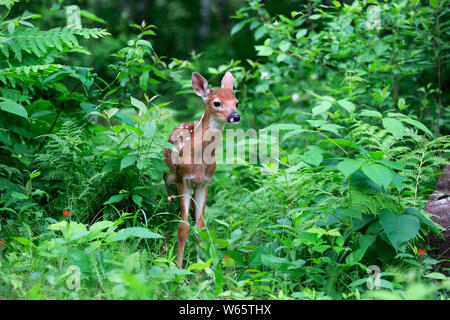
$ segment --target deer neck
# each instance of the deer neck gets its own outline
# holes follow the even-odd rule
[[[205,110],[200,119],[195,123],[194,128],[194,134],[201,134],[202,137],[206,131],[207,133],[207,130],[219,130],[222,135],[225,125],[225,121],[218,119],[213,116],[206,110]]]
[[[213,153],[211,154],[215,155],[215,150],[219,141],[220,141],[225,125],[225,121],[217,119],[213,116],[206,110],[201,117],[194,125],[194,129],[193,136],[194,144],[198,145],[201,148],[194,148],[194,150],[198,150],[202,152],[208,145],[214,141]],[[214,136],[214,138],[211,137]]]

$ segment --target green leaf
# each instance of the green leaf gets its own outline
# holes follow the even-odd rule
[[[273,51],[274,50],[270,47],[266,46],[255,46],[255,48],[258,52],[257,56],[268,56],[272,55]]]
[[[360,247],[360,248],[349,254],[346,258],[346,263],[349,264],[354,264],[359,262],[364,256],[369,246],[375,241],[376,237],[376,235],[365,235],[358,239],[358,243]]]
[[[393,118],[384,118],[382,122],[385,129],[398,139],[402,138],[404,134],[405,128],[401,121],[398,120]]]
[[[22,193],[14,192],[12,192],[11,196],[14,198],[24,200],[28,199],[30,198],[26,195]]]
[[[392,180],[392,170],[382,165],[376,164],[365,164],[362,168],[363,173],[370,179],[375,183],[381,187],[388,188]]]
[[[211,266],[212,260],[213,259],[208,259],[205,263],[201,262],[197,263],[195,263],[191,265],[187,268],[188,271],[197,270],[202,270],[207,268]]]
[[[447,280],[447,277],[443,274],[438,272],[434,272],[432,273],[431,273],[424,275],[424,277],[438,280]]]
[[[137,158],[137,156],[135,155],[128,155],[121,160],[120,169],[121,170],[130,166],[134,164]]]
[[[110,204],[119,202],[128,197],[128,194],[118,194],[120,195],[115,195],[110,197],[104,204]]]
[[[141,101],[134,98],[135,97],[130,96],[131,100],[131,104],[136,107],[138,108],[140,113],[145,113],[147,109],[145,104]]]
[[[414,208],[407,208],[404,212],[404,214],[407,214],[412,215],[417,217],[425,224],[436,234],[444,240],[445,240],[445,238],[440,231],[438,226],[431,220],[427,217],[421,213],[421,212]]]
[[[337,167],[339,171],[343,173],[345,177],[348,177],[356,171],[361,167],[362,161],[358,160],[350,159],[346,159],[338,163]]]
[[[254,36],[256,41],[257,41],[263,37],[267,32],[267,29],[263,26],[260,27],[255,31]]]
[[[265,265],[269,267],[272,267],[276,265],[277,264],[283,263],[287,263],[289,262],[287,258],[280,258],[273,255],[267,255],[263,254],[262,256],[261,254],[261,262]]]
[[[12,100],[5,98],[2,97],[1,100],[3,100],[0,104],[0,109],[6,112],[8,112],[22,117],[28,119],[28,114],[25,108],[21,105]]]
[[[321,130],[327,131],[337,134],[335,135],[339,135],[339,131],[338,130],[343,128],[342,126],[334,124],[328,123],[325,124],[321,126],[320,127]]]
[[[93,224],[89,229],[90,232],[100,231],[110,227],[115,224],[113,223],[115,222],[104,220],[106,221],[100,221]]]
[[[35,247],[35,244],[34,246],[33,242],[26,238],[22,237],[13,237],[11,238],[26,246],[30,246]]]
[[[317,106],[312,109],[312,115],[315,116],[327,111],[328,110],[331,108],[332,104],[331,102],[324,100],[318,102]]]
[[[363,117],[369,117],[382,118],[382,114],[380,112],[372,110],[363,110],[359,115]]]
[[[416,120],[408,118],[401,118],[400,120],[407,123],[412,125],[420,129],[428,134],[432,137],[434,138],[434,136],[432,132],[424,125],[420,122]]]
[[[362,219],[362,215],[360,210],[354,209],[336,209],[336,213],[339,214],[353,218],[359,219],[360,220]]]
[[[318,166],[322,163],[323,159],[323,154],[322,156],[323,151],[319,148],[315,147],[310,150],[306,151],[301,157],[301,159],[305,162],[310,164],[314,166]]]
[[[103,24],[107,24],[108,23],[104,20],[98,17],[94,14],[88,11],[84,10],[80,10],[80,15],[90,20],[98,22]]]
[[[247,23],[249,21],[245,20],[243,21],[242,21],[233,26],[231,30],[230,35],[233,35],[243,29],[243,28]]]
[[[430,0],[430,6],[436,9],[439,8],[439,0]]]
[[[145,228],[141,227],[131,227],[129,228],[121,229],[117,234],[110,238],[111,241],[120,241],[125,240],[130,237],[134,237],[150,239],[154,239],[165,238],[159,234],[152,232]]]
[[[420,222],[418,218],[414,216],[407,214],[398,215],[387,209],[383,209],[383,210],[380,214],[379,220],[389,240],[397,252],[401,244],[414,238],[419,232]]]
[[[352,113],[354,112],[356,108],[354,104],[352,102],[345,100],[340,100],[336,102],[338,103],[338,104],[347,111],[347,112]]]
[[[307,33],[307,29],[300,29],[296,34],[296,39],[297,39],[304,37]]]

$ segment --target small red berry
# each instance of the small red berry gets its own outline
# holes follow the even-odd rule
[[[423,248],[419,248],[418,250],[418,254],[421,255],[425,255],[426,254],[426,250]]]
[[[172,201],[172,197],[170,196],[167,197],[167,198],[170,203]]]
[[[293,206],[292,205],[292,203],[289,203],[289,207]]]
[[[0,246],[5,246],[6,245],[6,241],[4,239],[0,239]]]
[[[63,210],[63,214],[66,218],[67,217],[70,215],[70,211],[68,210]]]

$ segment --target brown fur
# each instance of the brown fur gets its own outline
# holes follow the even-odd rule
[[[195,151],[203,151],[213,141],[203,139],[206,130],[218,130],[217,135],[220,139],[223,127],[232,114],[237,113],[236,109],[237,101],[232,90],[234,81],[232,76],[228,71],[222,80],[222,88],[211,90],[205,79],[197,73],[193,73],[192,78],[193,87],[196,94],[202,97],[206,105],[204,113],[196,123],[183,123],[177,126],[171,134],[168,141],[179,150],[178,155],[173,151],[169,149],[164,150],[165,161],[172,174],[164,174],[164,180],[166,184],[168,195],[171,195],[170,185],[177,185],[180,197],[181,219],[178,230],[178,257],[177,261],[178,267],[182,268],[183,253],[189,230],[188,219],[188,213],[192,207],[191,215],[196,221],[196,226],[200,229],[204,227],[204,212],[209,184],[216,169],[215,154],[215,148],[211,153],[215,159],[209,164],[202,160],[199,164],[192,163],[196,155],[202,158],[202,154],[194,155]],[[191,198],[198,199],[200,203],[193,202],[195,206],[191,206]],[[220,101],[221,107],[214,107],[214,101]],[[179,158],[179,163],[174,163],[172,157]],[[195,148],[194,144],[202,144],[202,148]],[[211,128],[211,124],[218,126],[218,128]],[[192,156],[187,159],[188,155]]]

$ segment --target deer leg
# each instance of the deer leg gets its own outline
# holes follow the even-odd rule
[[[182,268],[183,256],[185,246],[188,235],[189,230],[188,217],[191,199],[192,191],[192,187],[188,186],[189,185],[184,181],[178,184],[179,186],[179,191],[180,195],[182,195],[180,203],[181,214],[181,218],[182,222],[179,223],[178,232],[178,251],[177,264],[179,268]]]
[[[195,202],[195,218],[196,226],[199,230],[203,228],[205,226],[204,219],[204,213],[206,202],[208,190],[208,185],[204,186],[196,187],[194,196]],[[197,249],[198,251],[199,247],[197,244]],[[197,240],[202,241],[198,238],[197,236]]]
[[[169,197],[173,196],[174,195],[178,193],[176,191],[177,185],[175,181],[175,177],[172,174],[164,173],[163,176],[165,184],[167,195]]]

